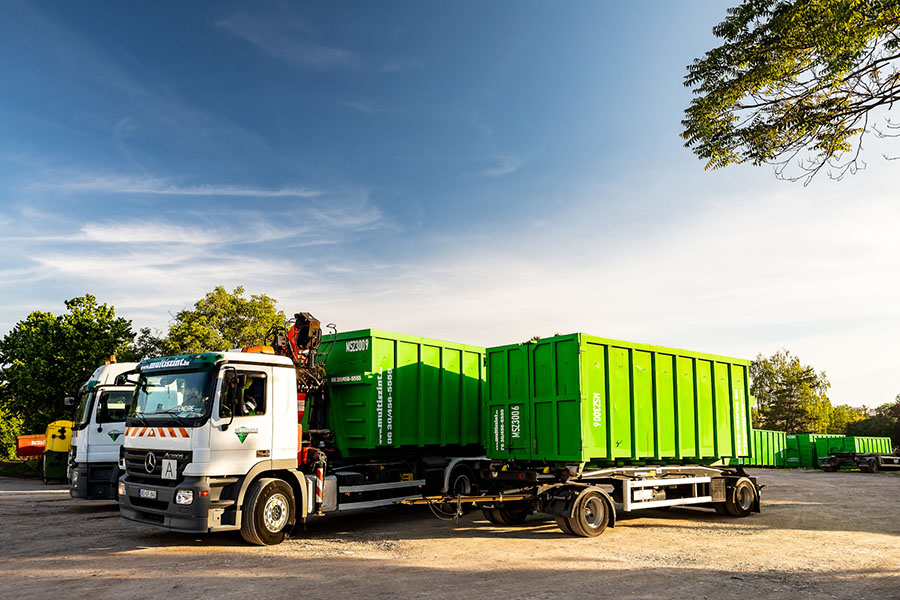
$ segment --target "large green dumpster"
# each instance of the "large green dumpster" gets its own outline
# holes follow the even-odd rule
[[[329,427],[334,433],[337,447],[343,457],[380,456],[398,454],[447,454],[442,450],[453,447],[453,452],[481,454],[480,418],[484,377],[484,348],[368,329],[338,334],[326,362]],[[321,345],[326,349],[333,339],[327,335]]]
[[[749,466],[770,467],[786,467],[786,432],[770,430],[760,430],[754,429],[751,457],[749,459],[745,459],[744,464]]]
[[[494,347],[487,350],[488,397],[485,414],[485,444],[490,458],[525,461],[584,463],[592,465],[711,463],[726,458],[748,457],[750,453],[750,402],[748,373],[749,361],[670,348],[606,339],[579,333],[543,339],[529,343]]]
[[[845,437],[838,434],[791,434],[786,437],[787,448],[786,449],[786,467],[792,467],[815,468],[819,468],[818,454],[816,446],[817,440],[832,438],[841,438]]]
[[[887,437],[865,436],[846,436],[844,446],[844,452],[865,453],[873,453],[890,454],[893,450],[891,438]]]

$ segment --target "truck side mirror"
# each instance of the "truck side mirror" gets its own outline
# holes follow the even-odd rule
[[[68,396],[64,398],[64,406],[69,407],[74,407],[75,405],[75,398],[71,396]]]

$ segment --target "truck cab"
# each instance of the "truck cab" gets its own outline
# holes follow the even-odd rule
[[[69,453],[68,477],[71,497],[78,499],[115,499],[119,474],[118,466],[120,450],[124,441],[125,421],[133,392],[133,385],[128,383],[126,377],[135,370],[138,363],[110,363],[97,368],[79,391],[78,402],[72,430],[72,441]]]
[[[145,360],[138,367],[139,378],[125,430],[122,466],[124,473],[119,482],[120,513],[124,518],[184,532],[205,532],[259,528],[268,521],[266,544],[280,541],[295,520],[306,516],[307,480],[298,469],[299,438],[296,377],[292,361],[284,356],[228,350]],[[241,510],[247,499],[254,510]]]

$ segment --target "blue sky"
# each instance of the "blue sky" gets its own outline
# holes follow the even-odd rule
[[[882,161],[878,144],[867,145],[867,171],[837,183],[822,176],[808,187],[775,181],[771,169],[743,167],[708,173],[682,144],[679,123],[691,93],[682,86],[685,65],[716,43],[710,29],[724,16],[724,5],[706,2],[591,3],[501,2],[277,3],[91,3],[0,3],[0,334],[34,309],[62,312],[62,300],[91,292],[140,326],[166,327],[171,315],[219,284],[274,296],[286,313],[307,310],[344,330],[371,327],[486,345],[574,331],[751,358],[786,347],[830,376],[833,402],[875,406],[900,393],[895,340],[900,339],[900,236],[896,162]]]

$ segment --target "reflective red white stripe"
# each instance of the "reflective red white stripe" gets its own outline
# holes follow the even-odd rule
[[[140,437],[183,438],[189,438],[190,434],[186,428],[174,428],[170,427],[166,428],[160,427],[127,427],[125,433],[125,437]]]
[[[316,491],[317,502],[320,506],[323,502],[323,496],[324,474],[324,468],[320,464],[317,468]]]

